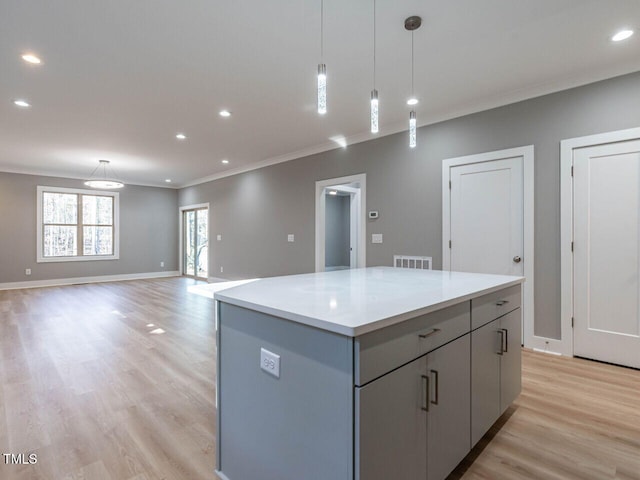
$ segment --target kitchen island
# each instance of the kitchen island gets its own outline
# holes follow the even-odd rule
[[[520,393],[521,277],[376,267],[263,279],[216,293],[218,314],[217,349],[217,474],[222,480],[405,479],[443,480]]]

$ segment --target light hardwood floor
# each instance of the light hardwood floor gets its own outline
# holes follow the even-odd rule
[[[6,465],[0,455],[0,480],[196,480],[215,479],[215,350],[212,300],[186,292],[193,280],[175,278],[0,292],[0,453],[37,453],[37,465]],[[523,394],[449,478],[454,479],[640,479],[640,371],[580,360],[523,351]]]

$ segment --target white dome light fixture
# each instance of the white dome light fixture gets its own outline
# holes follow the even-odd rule
[[[99,160],[99,164],[93,171],[88,179],[83,184],[89,187],[99,189],[118,189],[124,187],[124,183],[116,179],[115,175],[109,166],[110,162],[107,160]],[[109,168],[112,174],[108,176],[107,170]]]

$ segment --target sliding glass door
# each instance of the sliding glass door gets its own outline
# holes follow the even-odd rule
[[[207,280],[208,275],[208,208],[197,208],[183,211],[183,275]]]

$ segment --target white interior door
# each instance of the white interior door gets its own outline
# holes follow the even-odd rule
[[[640,140],[634,140],[578,149],[574,150],[573,162],[574,172],[574,255],[573,274],[574,296],[574,355],[640,368],[640,293],[639,289],[640,257]]]
[[[523,252],[523,156],[451,167],[450,172],[450,220],[449,269],[455,271],[512,275],[523,275],[525,258]]]

